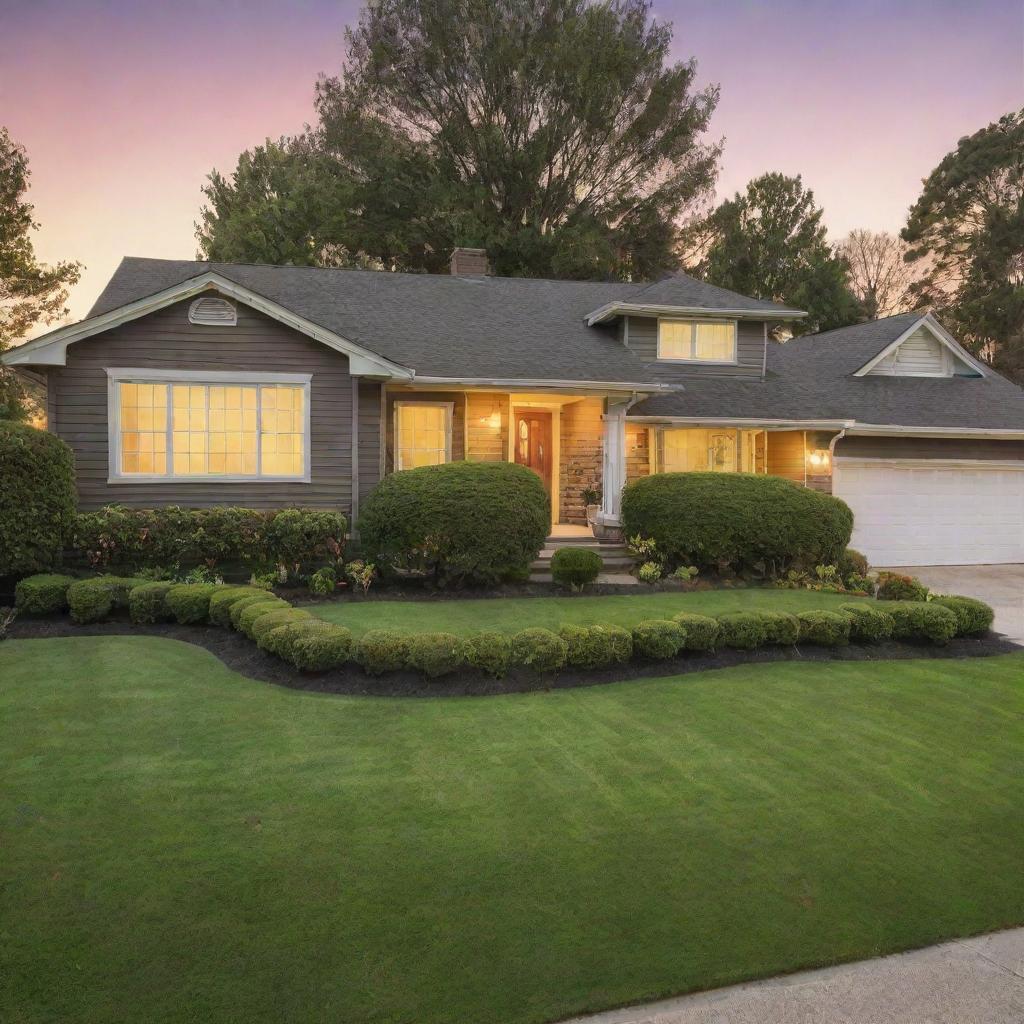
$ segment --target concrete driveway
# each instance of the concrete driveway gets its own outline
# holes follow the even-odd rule
[[[975,597],[991,605],[995,611],[994,629],[1016,642],[1024,644],[1024,564],[1005,564],[999,565],[943,566],[920,567],[908,566],[889,567],[917,577],[935,592]]]

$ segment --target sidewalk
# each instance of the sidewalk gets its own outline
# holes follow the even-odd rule
[[[1020,1024],[1024,1019],[1024,927],[886,957],[764,980],[574,1019],[564,1024]]]

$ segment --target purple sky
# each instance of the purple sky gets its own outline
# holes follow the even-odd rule
[[[317,72],[337,70],[343,51],[342,30],[361,6],[350,0],[0,0],[0,120],[29,151],[41,259],[79,259],[88,266],[70,301],[74,318],[82,317],[123,255],[193,258],[201,184],[212,167],[230,171],[240,150],[297,129],[313,118],[312,95]],[[825,209],[827,225],[836,239],[855,226],[898,231],[924,177],[961,136],[1024,104],[1024,4],[1019,0],[910,0],[862,2],[787,0],[770,2],[659,0],[655,16],[675,22],[675,55],[698,58],[700,82],[722,85],[711,134],[726,139],[719,193],[728,195],[765,170],[801,173]]]

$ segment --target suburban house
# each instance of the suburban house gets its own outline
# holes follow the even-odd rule
[[[798,310],[736,294],[679,273],[652,284],[492,278],[481,250],[456,249],[450,276],[126,258],[86,318],[6,352],[3,361],[46,387],[48,426],[74,449],[80,504],[318,506],[358,512],[360,501],[388,472],[454,460],[510,460],[532,467],[550,489],[554,524],[587,525],[586,493],[600,490],[599,532],[616,529],[623,485],[652,472],[694,470],[775,474],[843,497],[857,516],[853,544],[880,565],[1024,562],[1024,392],[970,355],[931,315],[907,314],[779,344],[771,330],[805,316]]]

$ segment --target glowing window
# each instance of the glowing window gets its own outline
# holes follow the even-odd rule
[[[395,469],[401,470],[446,463],[450,459],[451,405],[446,403],[398,402],[395,406]]]
[[[698,361],[732,363],[736,362],[736,323],[729,321],[713,322],[705,321],[660,320],[659,324],[658,341],[658,358],[663,360]]]

